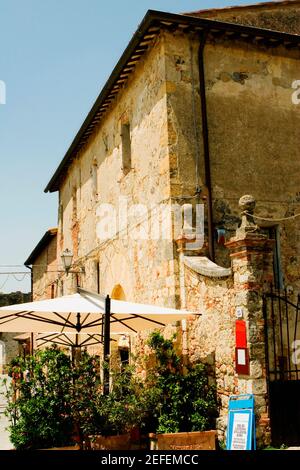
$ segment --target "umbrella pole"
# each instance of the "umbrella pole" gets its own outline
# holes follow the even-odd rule
[[[109,366],[110,356],[110,322],[111,304],[111,300],[108,294],[105,300],[104,326],[104,358],[103,381],[103,394],[105,395],[109,394],[109,388],[110,370]]]

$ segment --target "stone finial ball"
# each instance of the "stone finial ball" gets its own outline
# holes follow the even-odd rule
[[[250,212],[250,213],[254,211],[256,205],[256,201],[254,197],[251,195],[245,195],[241,197],[239,201],[239,207],[244,211]]]

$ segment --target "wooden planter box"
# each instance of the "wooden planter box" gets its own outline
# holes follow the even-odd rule
[[[126,434],[113,436],[89,436],[89,443],[88,447],[92,450],[130,450],[131,446],[131,437],[130,433]]]
[[[64,450],[71,451],[78,451],[80,450],[80,446],[78,445],[74,445],[76,446],[57,447],[50,448],[44,449],[38,449],[40,450],[44,450],[49,451],[47,450],[61,451],[59,450],[66,451]]]
[[[150,434],[151,450],[216,450],[216,430],[210,430],[212,431],[192,432],[171,433],[165,434]]]

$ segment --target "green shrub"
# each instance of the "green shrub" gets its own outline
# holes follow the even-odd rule
[[[151,385],[151,393],[160,398],[152,412],[157,418],[156,433],[203,431],[215,428],[215,422],[218,412],[215,387],[209,384],[207,371],[206,367],[202,364],[184,366],[181,357],[177,354],[172,340],[165,340],[160,333],[155,332],[151,334],[148,344],[154,353],[155,359],[155,364],[148,373],[148,381]]]
[[[141,379],[134,366],[112,372],[112,387],[109,395],[102,395],[99,378],[99,362],[84,351],[74,364],[68,356],[54,347],[45,351],[36,353],[32,358],[15,360],[11,365],[10,373],[13,377],[13,382],[7,394],[9,402],[7,412],[10,418],[10,438],[16,449],[32,449],[65,446],[73,442],[75,432],[82,442],[87,436],[98,434],[107,435],[122,434],[136,428],[145,433],[154,432],[159,433],[209,430],[215,428],[215,419],[218,413],[215,389],[209,382],[206,367],[202,364],[184,366],[181,358],[174,347],[174,338],[168,341],[159,333],[155,332],[150,335],[148,342],[151,358],[145,356],[139,359],[146,370],[146,378]]]
[[[136,372],[135,367],[129,367],[120,372],[112,373],[112,387],[109,395],[100,397],[96,406],[98,414],[101,418],[101,427],[95,426],[93,434],[101,433],[108,435],[125,433],[136,427],[145,433],[153,432],[160,433],[167,433],[213,430],[218,412],[215,387],[209,385],[206,367],[201,364],[184,367],[181,357],[176,352],[173,339],[167,340],[159,333],[155,332],[150,335],[148,342],[154,362],[150,367],[151,361],[147,355],[139,359],[140,366],[146,370],[146,379],[142,380]]]
[[[65,446],[73,443],[74,433],[81,434],[81,421],[84,420],[87,427],[89,421],[96,421],[96,415],[91,398],[96,394],[99,384],[96,359],[83,352],[81,357],[74,365],[68,355],[54,347],[43,351],[37,352],[34,356],[23,359],[19,358],[12,361],[9,373],[12,377],[12,384],[7,390],[8,405],[6,411],[10,419],[10,439],[16,449],[32,449]]]

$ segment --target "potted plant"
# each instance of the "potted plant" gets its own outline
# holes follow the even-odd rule
[[[95,365],[97,359],[83,352],[80,359],[74,365],[68,355],[56,347],[45,350],[36,352],[34,356],[15,359],[12,364],[10,374],[13,378],[11,385],[7,390],[7,398],[8,402],[6,413],[10,419],[10,439],[15,448],[19,450],[51,448],[81,448],[84,437],[81,425],[83,421],[87,422],[92,419],[93,400],[89,400],[96,395],[99,387],[98,374]]]
[[[89,437],[89,448],[96,450],[126,450],[136,448],[140,448],[140,434],[139,430],[146,412],[143,408],[144,403],[140,396],[143,384],[136,374],[133,367],[128,366],[119,371],[112,372],[112,385],[109,395],[98,395],[96,407],[97,414],[100,418],[101,425],[95,424],[94,429],[89,428],[92,433]]]
[[[215,449],[216,434],[215,430],[215,420],[218,415],[218,410],[215,387],[209,384],[207,369],[203,364],[189,365],[184,365],[181,357],[176,351],[174,344],[174,337],[170,340],[166,340],[160,333],[154,332],[149,336],[148,345],[153,356],[152,361],[153,365],[148,369],[145,384],[145,388],[151,408],[153,431],[150,436],[153,448],[164,450],[173,449],[202,449],[210,450]]]
[[[122,450],[141,447],[141,436],[149,434],[151,442],[151,448],[164,449],[215,449],[215,422],[218,412],[215,387],[209,385],[206,367],[202,364],[184,366],[181,356],[176,352],[173,339],[167,341],[159,332],[155,332],[150,335],[147,343],[151,353],[135,361],[135,367],[129,367],[124,370],[113,373],[111,391],[108,396],[98,396],[97,412],[101,419],[101,427],[95,427],[90,446],[94,449],[118,449]],[[136,370],[146,370],[146,378],[142,379]],[[135,447],[133,447],[133,440],[135,436]]]

